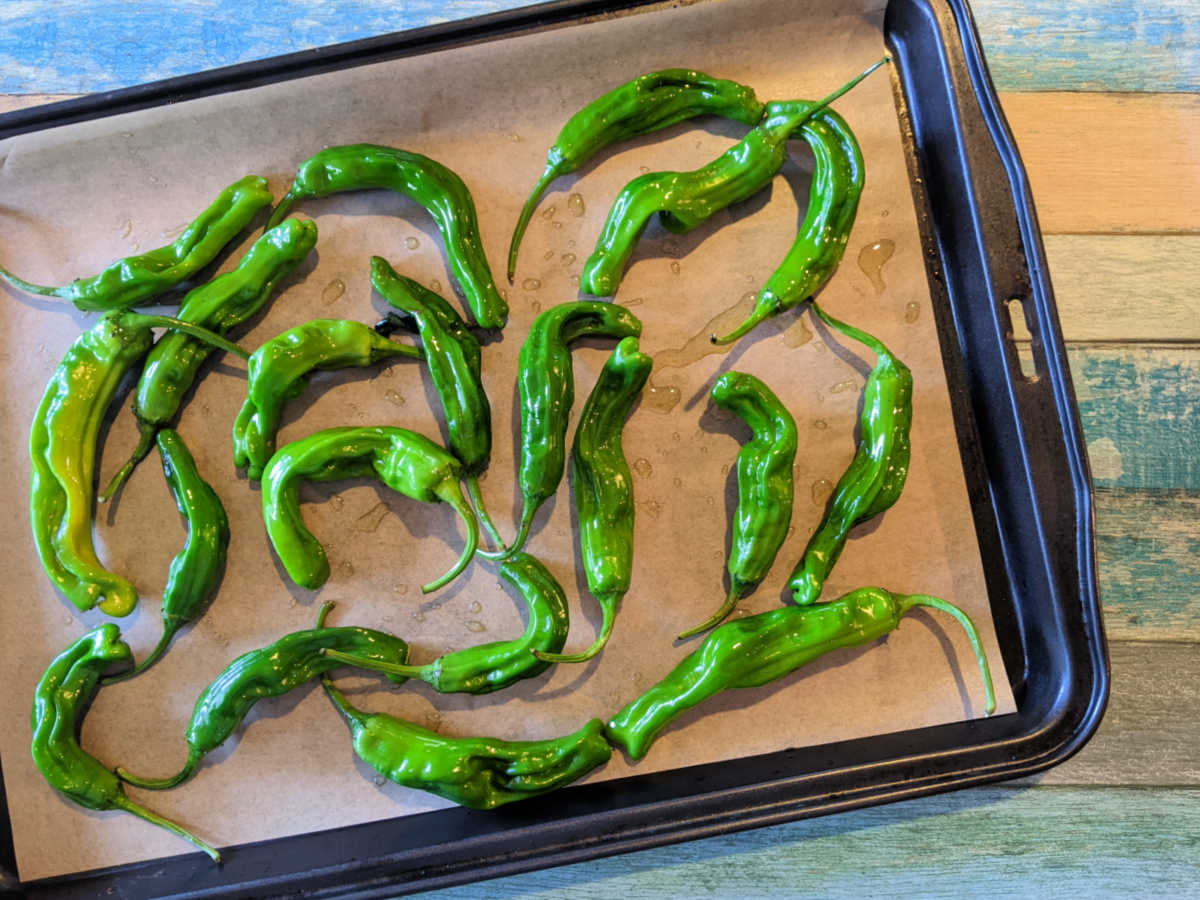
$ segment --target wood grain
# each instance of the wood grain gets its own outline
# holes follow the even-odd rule
[[[1029,176],[1042,231],[1046,233],[1200,233],[1200,112],[1200,95],[1052,93],[1005,93],[1000,99]]]

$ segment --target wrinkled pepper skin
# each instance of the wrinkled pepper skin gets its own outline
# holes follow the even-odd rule
[[[732,81],[716,78],[695,70],[675,68],[651,72],[637,77],[591,102],[568,120],[548,152],[545,170],[534,187],[521,212],[511,241],[507,274],[510,282],[514,275],[519,245],[536,206],[551,183],[560,176],[574,172],[604,148],[630,138],[654,132],[695,117],[708,114],[722,116],[752,127],[762,118],[763,106],[750,87]]]
[[[752,439],[739,450],[736,466],[739,498],[732,529],[731,547],[727,567],[730,579],[730,591],[724,604],[706,621],[679,636],[685,638],[706,630],[724,619],[744,595],[766,577],[787,535],[791,519],[794,497],[793,465],[798,445],[797,427],[793,418],[779,399],[761,380],[747,373],[728,371],[718,379],[709,394],[717,406],[738,416],[752,429]]]
[[[844,120],[832,110],[826,110],[823,114],[804,123],[798,130],[813,151],[815,164],[806,214],[795,242],[783,261],[761,289],[751,315],[732,332],[716,341],[721,344],[733,342],[767,319],[796,306],[815,293],[832,275],[843,257],[854,223],[865,180],[865,169],[861,150],[854,135]]]
[[[423,680],[440,693],[460,693],[485,694],[508,687],[520,680],[540,675],[551,664],[540,660],[539,653],[557,653],[565,645],[569,628],[569,608],[563,588],[544,565],[528,554],[517,553],[502,564],[500,575],[519,590],[528,607],[528,623],[524,635],[514,640],[491,642],[448,653],[423,666],[407,666],[364,660],[347,653],[331,652],[327,654],[339,662],[393,675],[402,675]]]
[[[38,769],[49,784],[72,802],[91,810],[124,810],[180,836],[205,852],[215,861],[221,861],[217,851],[176,824],[156,815],[127,797],[117,776],[82,748],[78,741],[84,715],[96,692],[100,678],[116,663],[132,663],[132,653],[114,624],[106,623],[83,635],[55,658],[42,676],[35,690],[31,717],[32,735],[31,754]]]
[[[314,222],[288,219],[262,236],[250,249],[235,269],[187,293],[177,317],[223,335],[258,313],[281,281],[308,257],[317,240],[317,228]],[[210,345],[182,333],[169,331],[154,344],[147,358],[135,392],[132,409],[139,425],[140,441],[129,461],[110,482],[101,499],[108,499],[153,446],[156,433],[175,419],[182,405],[184,396],[196,380],[201,366],[214,350]]]
[[[801,606],[816,602],[825,581],[844,548],[851,529],[890,508],[899,497],[906,481],[911,454],[910,434],[913,414],[913,381],[911,371],[877,339],[828,315],[814,303],[813,309],[827,324],[872,349],[877,355],[876,364],[865,383],[860,424],[861,436],[854,458],[836,486],[828,509],[810,540],[789,581],[795,603]]]
[[[565,470],[568,419],[574,400],[574,376],[569,346],[574,340],[586,336],[599,336],[618,339],[641,336],[642,323],[624,307],[596,301],[579,301],[557,305],[540,314],[533,324],[519,354],[518,388],[521,413],[521,441],[518,480],[524,502],[517,535],[508,552],[515,552],[523,547],[536,512],[556,491]]]
[[[34,418],[29,441],[32,469],[30,511],[34,539],[42,565],[56,587],[82,612],[97,606],[109,616],[127,616],[136,606],[137,592],[129,581],[106,570],[97,558],[92,534],[95,468],[98,434],[106,412],[124,375],[144,357],[153,343],[152,327],[181,327],[229,351],[244,355],[241,350],[223,339],[177,319],[116,310],[104,316],[73,342],[51,377]]]
[[[176,774],[164,779],[149,779],[136,776],[119,766],[116,771],[121,780],[138,787],[157,790],[177,787],[193,775],[206,755],[220,746],[233,734],[256,703],[263,699],[281,696],[343,664],[322,653],[327,649],[340,650],[370,659],[402,664],[407,661],[409,649],[405,641],[389,633],[358,627],[325,628],[324,620],[332,604],[326,604],[322,609],[316,628],[287,634],[274,643],[239,656],[202,692],[196,703],[187,731],[188,756],[184,767]],[[395,684],[402,684],[406,678],[388,675]]]
[[[443,448],[418,433],[396,427],[332,427],[280,448],[271,460],[262,480],[263,516],[272,545],[292,580],[303,588],[316,589],[326,582],[331,570],[323,547],[305,526],[299,508],[299,484],[305,480],[323,482],[368,476],[415,500],[428,503],[443,501],[454,507],[468,529],[467,544],[457,564],[443,576],[422,588],[425,593],[437,589],[461,573],[475,552],[478,536],[477,520],[459,485],[462,474],[461,464]]]
[[[248,364],[247,397],[235,420],[233,431],[234,462],[238,468],[246,467],[248,479],[259,480],[276,449],[276,439],[285,403],[303,393],[313,371],[370,366],[382,360],[398,356],[417,358],[421,355],[416,348],[390,341],[362,323],[351,320],[317,319],[292,328],[268,340],[251,355]]]
[[[467,807],[486,810],[562,787],[606,763],[613,751],[604,737],[602,721],[593,719],[575,733],[554,739],[535,741],[509,741],[485,737],[463,738],[447,737],[386,714],[368,714],[354,708],[326,676],[321,679],[326,692],[349,726],[356,755],[390,780],[402,786],[422,790]]]
[[[271,226],[281,221],[299,200],[326,196],[346,191],[366,189],[385,189],[401,193],[421,205],[431,214],[442,235],[451,272],[462,290],[478,325],[488,329],[504,328],[509,308],[499,294],[482,246],[474,202],[466,185],[458,175],[440,163],[417,153],[373,144],[356,144],[326,148],[301,164],[293,184],[272,215]]]
[[[580,416],[572,448],[573,492],[579,526],[580,550],[589,591],[601,606],[603,616],[600,629],[591,647],[577,654],[538,653],[539,658],[554,662],[584,662],[599,653],[609,640],[621,600],[631,587],[635,509],[632,477],[622,446],[623,427],[654,365],[650,357],[640,351],[636,337],[622,338],[604,366]]]
[[[850,592],[835,601],[802,608],[786,607],[727,622],[712,631],[697,650],[685,657],[670,674],[616,714],[605,728],[609,739],[635,759],[642,758],[661,731],[680,714],[723,690],[756,687],[775,681],[833,650],[866,644],[894,630],[907,612],[918,606],[937,608],[955,617],[966,630],[977,657],[987,696],[986,712],[990,715],[996,706],[987,660],[973,624],[967,614],[946,601],[925,595],[899,595],[871,586]]]
[[[145,305],[190,277],[214,259],[229,242],[248,225],[257,212],[274,202],[265,178],[248,175],[225,188],[211,205],[194,220],[172,243],[142,255],[119,260],[97,275],[79,279],[61,287],[50,287],[35,285],[18,278],[0,266],[0,277],[15,287],[29,293],[69,300],[80,310],[107,311]]]

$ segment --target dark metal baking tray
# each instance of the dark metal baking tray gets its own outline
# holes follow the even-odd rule
[[[44,898],[106,896],[116,884],[122,897],[392,896],[808,817],[1029,774],[1061,762],[1078,750],[1098,726],[1108,696],[1108,663],[1096,585],[1091,484],[1073,392],[1028,181],[1000,108],[965,0],[890,0],[883,35],[896,61],[901,89],[897,95],[933,303],[998,638],[1017,704],[1014,714],[847,741],[587,785],[487,813],[453,809],[231,848],[219,869],[197,854],[19,885],[2,781],[0,785],[0,893]],[[645,5],[644,0],[564,0],[265,60],[0,115],[1,137],[539,29]],[[1037,374],[1023,375],[1013,339],[1012,309],[1023,310]]]

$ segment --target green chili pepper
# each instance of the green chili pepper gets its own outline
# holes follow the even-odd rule
[[[282,279],[292,272],[310,253],[317,239],[316,224],[310,221],[288,219],[262,236],[250,249],[235,269],[192,291],[185,297],[178,313],[178,318],[224,335],[259,311]],[[130,459],[115,475],[99,499],[105,501],[111,497],[153,445],[155,434],[175,418],[203,363],[212,354],[212,347],[190,336],[169,330],[157,341],[147,357],[133,400],[133,410],[139,426],[140,440]]]
[[[276,448],[276,439],[284,404],[302,393],[313,371],[370,366],[381,360],[397,356],[416,358],[422,354],[416,348],[390,341],[362,323],[350,320],[317,319],[292,328],[268,340],[251,355],[248,366],[247,397],[235,421],[233,432],[234,461],[237,467],[247,467],[247,477],[259,480]]]
[[[52,296],[71,301],[81,310],[113,310],[148,304],[156,297],[184,281],[210,262],[250,221],[259,210],[273,202],[264,177],[248,176],[225,188],[213,203],[170,244],[142,255],[119,260],[95,276],[79,279],[61,287],[46,287],[25,282],[0,266],[0,277],[18,289],[41,296]]]
[[[899,498],[907,476],[911,452],[910,440],[913,380],[910,370],[877,339],[828,315],[814,301],[813,310],[827,324],[871,348],[877,354],[877,361],[865,384],[860,422],[861,436],[854,458],[836,486],[828,509],[789,580],[796,604],[805,605],[817,600],[825,581],[845,546],[849,531],[857,525],[885,511]]]
[[[729,562],[730,590],[724,604],[703,623],[679,635],[683,639],[707,630],[725,618],[744,595],[766,577],[788,532],[794,499],[793,464],[797,449],[797,428],[793,418],[779,399],[761,380],[747,373],[728,371],[715,382],[710,395],[716,405],[741,417],[753,432],[751,440],[739,451],[737,462],[739,501],[733,525]]]
[[[104,316],[72,344],[50,380],[36,414],[30,436],[32,479],[30,507],[34,538],[43,567],[58,589],[82,611],[98,605],[107,615],[126,616],[136,606],[137,592],[127,580],[105,570],[96,556],[92,535],[96,443],[101,423],[122,378],[151,348],[153,327],[172,327],[200,337],[227,351],[247,356],[238,346],[196,326],[171,318],[116,310]]]
[[[535,741],[508,741],[486,737],[464,738],[447,737],[386,714],[367,714],[354,707],[325,675],[321,680],[328,696],[347,721],[357,755],[384,776],[401,786],[423,790],[474,809],[490,809],[562,787],[610,760],[612,749],[604,738],[601,720],[593,719],[575,733],[554,739]]]
[[[806,215],[793,247],[759,293],[754,310],[744,322],[724,337],[713,336],[714,343],[725,344],[733,342],[767,319],[797,305],[815,293],[833,273],[843,257],[854,222],[864,183],[865,173],[861,150],[847,123],[831,109],[822,115],[805,122],[799,130],[814,152],[815,165]]]
[[[94,696],[101,676],[114,663],[132,662],[131,650],[120,638],[120,632],[114,624],[106,623],[85,634],[55,658],[41,678],[35,691],[32,713],[32,756],[39,770],[50,785],[74,803],[92,810],[124,810],[180,836],[205,852],[215,861],[221,861],[217,851],[176,824],[148,810],[127,797],[118,778],[95,758],[83,750],[78,741],[84,713]]]
[[[376,326],[376,331],[386,335],[401,327],[414,327],[420,338],[425,363],[445,414],[449,448],[463,465],[469,493],[484,526],[495,543],[503,549],[503,543],[486,509],[479,484],[479,475],[487,467],[492,447],[491,408],[481,377],[481,353],[478,341],[452,307],[441,297],[410,278],[397,274],[385,260],[376,256],[371,259],[372,285],[400,314],[391,314]]]
[[[539,658],[551,662],[574,663],[589,660],[602,650],[610,637],[618,608],[631,583],[633,558],[634,505],[632,477],[622,447],[622,432],[625,422],[651,371],[652,359],[639,351],[637,338],[629,337],[622,339],[606,363],[582,411],[572,450],[574,498],[578,515],[580,548],[590,593],[601,606],[603,616],[600,630],[593,644],[583,652],[572,654],[534,651]]]
[[[183,549],[171,563],[162,600],[163,633],[157,645],[137,666],[127,672],[106,679],[106,685],[130,678],[151,667],[164,655],[177,631],[200,617],[219,586],[224,568],[230,533],[226,513],[218,495],[199,473],[194,460],[181,436],[172,429],[164,429],[157,434],[157,443],[165,476],[179,510],[188,522],[188,535]]]
[[[614,295],[624,268],[651,217],[658,212],[660,224],[671,232],[684,233],[700,225],[718,211],[752,196],[772,181],[787,158],[786,141],[792,133],[812,117],[826,118],[825,108],[885,61],[886,57],[818,103],[799,101],[765,103],[762,119],[746,137],[708,165],[691,172],[661,172],[645,174],[628,183],[615,200],[594,251],[585,264],[581,279],[581,290],[597,296]]]
[[[637,759],[643,757],[659,733],[679,714],[725,689],[757,687],[778,679],[831,651],[865,644],[894,630],[907,612],[920,605],[939,609],[955,617],[966,631],[978,661],[986,693],[986,711],[989,716],[995,709],[994,691],[987,661],[974,625],[967,614],[946,600],[919,594],[899,595],[875,587],[863,587],[834,601],[804,608],[786,607],[727,622],[713,631],[695,651],[683,659],[670,674],[616,714],[605,729],[609,739]]]
[[[142,778],[119,766],[115,773],[125,782],[145,789],[158,790],[177,787],[193,775],[206,755],[220,746],[233,734],[256,703],[265,698],[281,696],[342,664],[322,653],[330,648],[351,652],[366,658],[399,663],[407,662],[409,649],[406,641],[387,633],[359,627],[325,628],[325,620],[333,604],[325,603],[319,614],[315,629],[289,633],[272,644],[239,656],[202,692],[196,703],[187,732],[188,756],[184,767],[175,775],[161,779]],[[407,679],[388,675],[394,683],[401,684]]]
[[[519,680],[536,676],[548,668],[549,662],[540,661],[542,652],[555,653],[564,647],[569,627],[569,609],[563,589],[549,571],[533,557],[524,553],[519,553],[504,562],[500,569],[501,576],[520,591],[529,611],[526,632],[519,639],[482,644],[446,654],[423,666],[399,665],[362,659],[352,654],[330,650],[325,654],[340,662],[390,674],[419,678],[441,693],[462,693],[483,694],[506,688]]]
[[[295,181],[272,215],[271,226],[281,221],[298,200],[325,196],[345,191],[376,188],[392,190],[406,195],[421,205],[432,215],[442,234],[451,271],[462,290],[478,325],[487,329],[504,328],[509,308],[498,292],[482,246],[474,202],[468,189],[459,176],[443,165],[423,155],[394,148],[368,144],[327,147],[300,165]]]
[[[510,245],[507,276],[511,282],[514,275],[519,244],[540,198],[555,179],[575,171],[602,149],[620,141],[657,131],[699,115],[716,114],[753,127],[762,117],[763,105],[749,87],[689,69],[666,69],[641,75],[591,102],[568,120],[548,152],[546,167],[522,209]]]
[[[581,337],[591,335],[614,338],[637,337],[641,332],[641,322],[624,307],[598,301],[577,301],[558,305],[540,314],[533,324],[520,352],[518,382],[521,411],[521,448],[518,478],[523,498],[523,508],[517,536],[505,554],[522,549],[537,510],[556,491],[565,467],[565,448],[568,419],[574,400],[573,367],[568,344]]]
[[[474,554],[477,544],[477,520],[460,487],[462,465],[444,449],[418,433],[393,426],[330,428],[282,447],[274,454],[262,480],[263,517],[274,549],[294,582],[310,590],[321,586],[329,578],[329,564],[324,549],[303,523],[299,507],[299,482],[305,480],[324,482],[356,477],[373,477],[404,495],[421,502],[447,501],[463,519],[468,531],[466,547],[455,566],[443,576],[421,588],[424,593],[438,589],[462,572]]]

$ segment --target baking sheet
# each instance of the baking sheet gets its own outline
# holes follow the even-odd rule
[[[263,173],[282,196],[298,162],[325,146],[363,140],[430,154],[458,172],[473,190],[493,270],[501,274],[511,225],[562,121],[591,98],[638,72],[683,64],[751,84],[762,99],[823,95],[882,54],[882,5],[772,2],[709,3],[655,11],[276,85],[16,138],[1,145],[0,259],[32,281],[61,283],[167,241],[227,183],[248,172]],[[741,604],[740,613],[773,609],[833,486],[852,456],[862,383],[873,361],[864,349],[826,332],[807,314],[767,326],[726,353],[701,355],[714,320],[757,288],[790,247],[808,193],[806,153],[801,143],[772,189],[682,237],[649,228],[616,296],[644,321],[643,349],[658,361],[649,388],[624,433],[639,502],[634,581],[605,654],[585,666],[562,666],[495,696],[440,696],[421,685],[391,691],[375,678],[344,676],[356,702],[456,735],[487,733],[513,740],[567,733],[594,714],[605,718],[666,673],[697,641],[678,646],[673,636],[720,604],[735,485],[729,472],[746,429],[708,406],[707,388],[731,367],[758,374],[788,401],[801,432],[793,529],[768,580]],[[322,601],[338,601],[330,622],[388,628],[412,640],[416,662],[480,641],[507,638],[524,627],[517,601],[482,561],[451,587],[423,599],[417,586],[448,567],[462,545],[452,511],[406,501],[365,482],[307,490],[304,515],[333,561],[333,576],[317,593],[289,584],[261,528],[260,493],[233,470],[228,434],[245,390],[239,362],[223,361],[208,373],[184,411],[179,428],[228,509],[234,535],[224,584],[211,610],[151,672],[100,693],[84,725],[83,744],[102,760],[150,774],[173,772],[185,756],[183,736],[196,695],[233,657],[312,623]],[[821,300],[832,313],[873,331],[911,366],[916,384],[912,466],[904,496],[882,519],[856,530],[825,592],[827,599],[864,584],[937,594],[966,608],[983,630],[1003,712],[1013,708],[995,641],[953,430],[890,84],[878,73],[837,103],[862,143],[869,176],[846,258]],[[616,757],[593,781],[981,716],[982,692],[969,644],[953,621],[918,612],[878,646],[835,654],[769,687],[722,695],[680,719],[637,765]],[[130,794],[220,846],[437,809],[443,801],[390,785],[354,758],[341,721],[317,688],[261,705],[189,785],[172,792]],[[34,683],[51,657],[102,616],[78,614],[51,589],[34,556],[26,515],[2,523],[7,568],[21,602],[5,604],[0,620],[15,649],[3,657],[0,746],[21,878],[27,880],[178,853],[187,845],[125,814],[83,812],[49,790],[28,757],[28,708]],[[508,298],[513,312],[503,338],[486,346],[485,371],[498,437],[484,492],[504,532],[512,532],[516,356],[538,310],[577,297],[577,277],[617,190],[642,170],[700,167],[739,137],[743,128],[705,120],[626,144],[556,184],[534,216]],[[373,192],[302,204],[320,228],[319,249],[240,339],[248,347],[310,317],[344,316],[372,322],[384,306],[369,288],[367,257],[382,254],[402,272],[449,293],[451,283],[437,231],[424,211],[404,198]],[[120,626],[139,657],[158,640],[158,595],[184,532],[153,456],[140,467],[113,508],[99,511],[101,557],[143,590],[140,609]],[[428,382],[412,362],[321,376],[289,410],[281,441],[340,424],[397,424],[438,435]],[[3,311],[10,340],[4,356],[3,441],[24,506],[27,427],[49,374],[89,316],[8,291]],[[575,566],[576,529],[566,484],[537,521],[530,547],[557,575],[573,600],[571,649],[589,645],[600,617]],[[134,445],[134,424],[123,407],[107,437],[98,471],[105,480]],[[610,350],[597,340],[575,351],[578,408]]]

